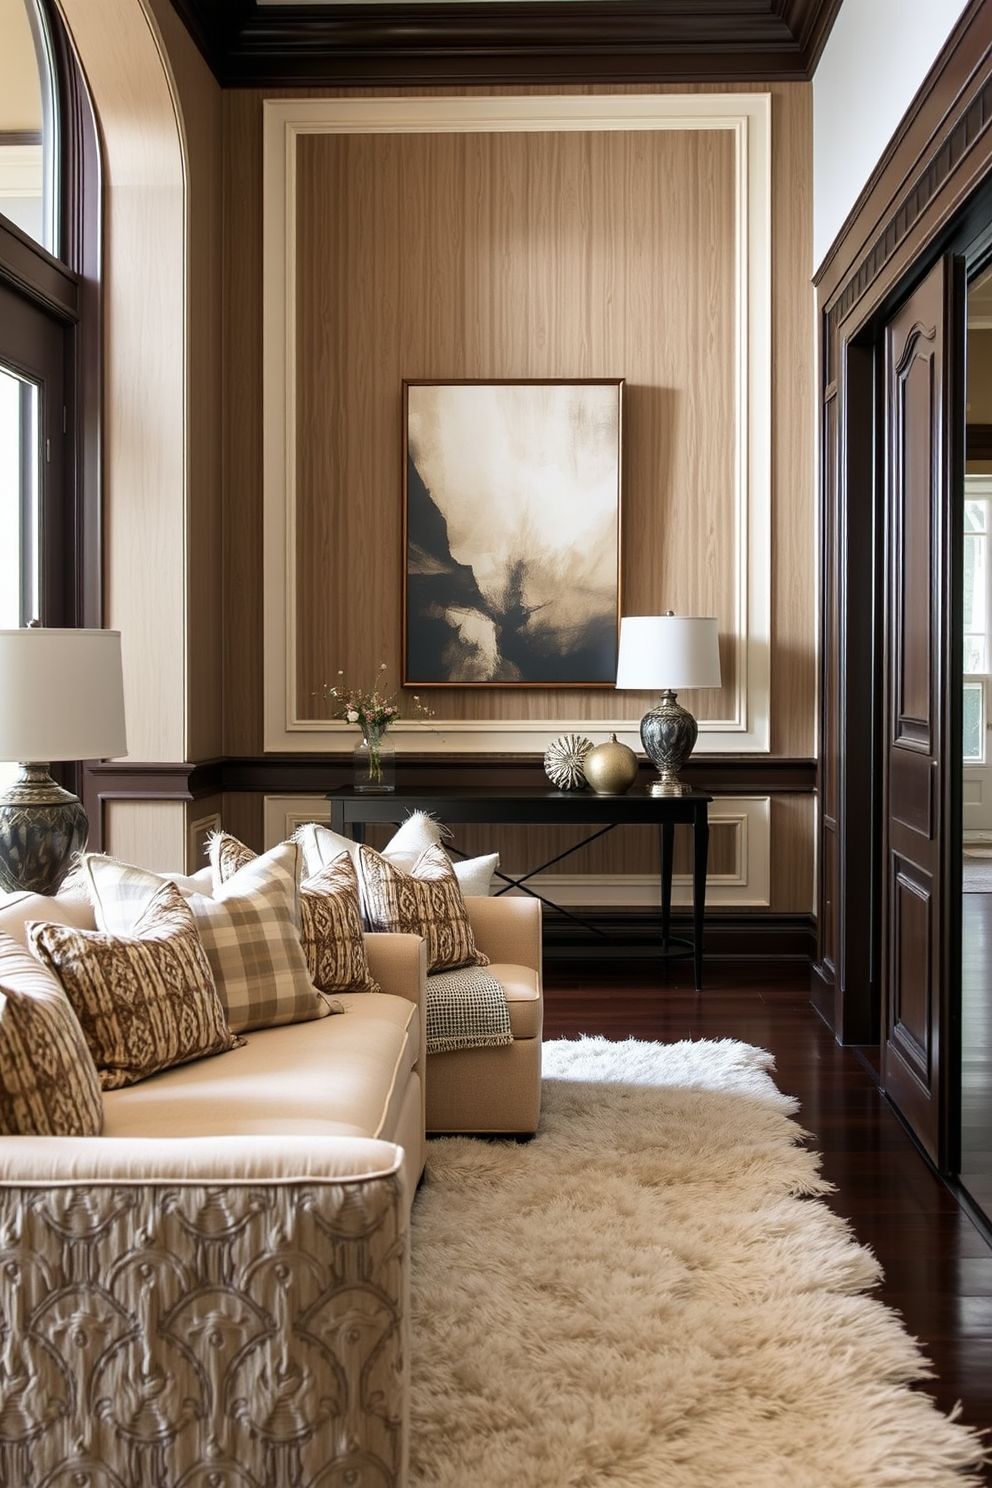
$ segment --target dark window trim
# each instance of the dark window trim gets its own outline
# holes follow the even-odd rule
[[[74,365],[67,377],[68,414],[74,433],[71,551],[75,560],[66,579],[72,590],[75,625],[97,627],[103,625],[102,525],[103,360],[102,229],[103,172],[97,121],[79,60],[53,0],[40,0],[48,15],[58,87],[61,128],[61,249],[63,259],[76,276],[78,288]]]
[[[99,135],[82,68],[54,0],[37,0],[46,26],[53,68],[58,137],[57,225],[60,257],[53,256],[0,214],[0,282],[56,319],[63,326],[65,426],[68,436],[59,491],[57,548],[44,563],[48,574],[58,576],[47,592],[42,620],[47,625],[100,627],[103,623],[102,530],[102,405],[103,394],[102,273],[102,168]],[[80,794],[84,766],[74,763],[55,767],[56,779]]]
[[[101,273],[102,257],[101,205],[102,171],[97,127],[79,61],[52,0],[40,0],[48,26],[55,71],[59,123],[61,258],[55,257],[0,214],[0,281],[58,319],[65,328],[66,351],[65,384],[66,427],[72,433],[65,466],[61,541],[65,562],[60,564],[60,592],[49,597],[48,612],[42,617],[45,624],[100,626],[103,622],[102,545],[102,398],[103,364]]]

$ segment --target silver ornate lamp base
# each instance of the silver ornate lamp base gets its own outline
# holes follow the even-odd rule
[[[646,754],[657,770],[659,778],[651,783],[649,790],[652,795],[680,795],[688,793],[693,788],[679,779],[679,773],[692,753],[698,733],[697,723],[692,714],[678,704],[676,694],[669,690],[662,693],[659,703],[644,716],[640,725],[640,736]]]
[[[50,776],[47,764],[23,763],[18,777],[6,791],[0,793],[0,888],[7,892],[28,891],[49,895],[55,893],[68,872],[75,855],[86,847],[88,823],[84,808],[76,796],[60,787]]]

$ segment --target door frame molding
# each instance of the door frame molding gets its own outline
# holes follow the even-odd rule
[[[992,217],[992,6],[971,0],[815,278],[821,353],[819,375],[820,562],[821,566],[819,769],[816,816],[818,948],[812,980],[812,1000],[842,1043],[877,1044],[880,1030],[879,850],[877,657],[863,637],[878,634],[880,474],[884,452],[875,436],[881,427],[879,347],[883,321],[947,251],[969,252]]]

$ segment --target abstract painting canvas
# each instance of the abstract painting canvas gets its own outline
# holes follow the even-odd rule
[[[615,682],[620,591],[621,378],[607,381],[404,381],[404,511],[405,515],[404,682],[410,685],[611,687]]]

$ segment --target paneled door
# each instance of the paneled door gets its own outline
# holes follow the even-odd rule
[[[961,625],[955,611],[961,544],[959,533],[963,475],[964,277],[960,260],[942,259],[885,328],[886,409],[884,665],[882,835],[883,1086],[939,1168],[956,1167],[956,1104],[960,1069],[960,932],[950,909],[960,903],[960,819],[956,801],[955,740],[959,735]]]

